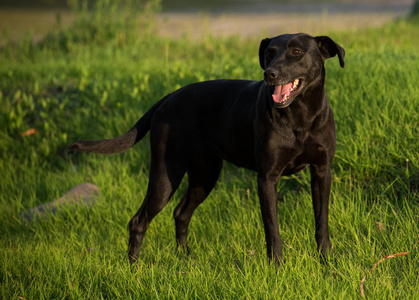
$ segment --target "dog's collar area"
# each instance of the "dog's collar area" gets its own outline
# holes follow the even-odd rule
[[[298,78],[286,84],[278,84],[274,86],[272,86],[274,90],[272,96],[272,98],[275,104],[275,106],[280,107],[282,108],[287,106],[293,101],[295,97],[302,88],[303,84],[303,80],[302,78]]]

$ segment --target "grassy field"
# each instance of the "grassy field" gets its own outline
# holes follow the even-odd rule
[[[2,176],[0,187],[0,298],[5,299],[169,299],[343,299],[360,298],[360,280],[378,260],[387,255],[404,252],[409,254],[383,261],[365,280],[365,296],[371,299],[418,299],[417,279],[419,275],[419,115],[418,111],[419,95],[419,19],[401,20],[379,28],[344,32],[325,32],[346,49],[346,68],[340,69],[337,59],[327,61],[326,88],[336,121],[338,146],[332,172],[334,178],[331,195],[330,226],[334,255],[325,263],[320,260],[316,251],[308,172],[281,179],[278,189],[279,224],[284,244],[285,264],[278,269],[266,261],[263,227],[260,214],[254,173],[226,164],[218,184],[207,200],[197,209],[191,222],[189,240],[192,252],[190,256],[176,255],[172,212],[185,188],[184,183],[166,208],[155,218],[146,235],[137,269],[131,270],[127,261],[128,221],[140,205],[145,194],[150,157],[148,138],[126,153],[110,156],[65,154],[64,148],[77,139],[109,138],[125,132],[160,97],[187,83],[218,78],[260,79],[262,75],[257,56],[259,39],[216,39],[209,36],[197,43],[183,38],[176,41],[156,37],[146,25],[117,20],[102,23],[99,13],[97,20],[79,19],[71,29],[57,28],[39,44],[33,45],[30,37],[17,44],[8,42],[0,52],[0,170]],[[71,188],[83,182],[95,183],[101,189],[95,205],[61,209],[58,214],[30,222],[19,217],[21,211],[58,198]],[[138,25],[143,28],[140,34],[131,29]]]

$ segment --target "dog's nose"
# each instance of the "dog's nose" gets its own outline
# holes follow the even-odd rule
[[[277,78],[278,74],[278,71],[271,69],[266,69],[264,73],[265,80],[266,79],[273,79]]]

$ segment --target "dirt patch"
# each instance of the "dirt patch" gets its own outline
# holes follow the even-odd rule
[[[160,35],[176,38],[183,35],[195,39],[210,34],[223,37],[234,35],[245,37],[254,36],[258,37],[275,35],[283,33],[304,32],[315,34],[329,32],[335,30],[349,30],[367,27],[375,27],[407,15],[410,11],[414,0],[375,0],[327,1],[323,2],[315,1],[278,1],[262,0],[258,1],[244,0],[235,1],[224,1],[223,4],[207,7],[207,13],[199,13],[196,7],[183,7],[174,12],[164,12],[158,16],[158,29]]]
[[[376,27],[402,16],[404,14],[388,13],[375,14],[371,13],[365,14],[350,14],[338,13],[330,14],[325,12],[320,14],[287,14],[283,13],[271,14],[261,14],[257,13],[253,14],[226,14],[222,15],[200,14],[170,13],[164,13],[159,15],[157,21],[159,34],[166,37],[177,38],[182,36],[186,36],[192,39],[200,39],[209,34],[218,37],[240,36],[245,38],[252,36],[259,37],[272,36],[284,33],[306,32],[314,35],[337,30],[349,30],[368,27]]]

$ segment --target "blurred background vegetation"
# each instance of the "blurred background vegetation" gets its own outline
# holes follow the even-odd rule
[[[92,0],[0,0],[0,45],[4,45],[7,40],[31,39],[36,42],[40,41],[44,35],[71,25],[75,19],[78,24],[86,27],[86,32],[99,31],[110,31],[122,25],[153,28],[154,32],[165,37],[178,38],[185,35],[194,38],[210,33],[216,36],[226,36],[259,37],[263,32],[267,35],[289,32],[311,32],[324,31],[330,28],[349,30],[381,25],[391,20],[411,14],[416,14],[418,9],[418,1],[410,0],[372,0],[368,1],[358,0],[347,1],[343,0],[224,0],[206,0],[202,1],[186,0],[140,0],[114,1]],[[86,17],[91,18],[88,25]],[[139,12],[143,12],[140,17]]]

